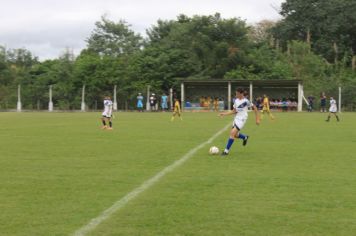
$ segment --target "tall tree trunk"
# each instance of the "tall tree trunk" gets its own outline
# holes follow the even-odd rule
[[[334,59],[334,63],[337,64],[338,60],[338,47],[335,41],[333,44],[333,47],[335,55]]]
[[[355,71],[356,67],[356,56],[355,54],[352,58],[352,70]]]
[[[310,28],[307,29],[307,34],[306,41],[309,47],[309,53],[311,50],[311,37]]]
[[[287,55],[290,56],[291,52],[290,43],[288,43],[287,46]]]

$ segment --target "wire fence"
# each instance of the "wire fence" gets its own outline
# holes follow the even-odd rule
[[[9,111],[18,110],[20,102],[21,110],[40,111],[49,110],[51,100],[53,103],[53,110],[58,111],[70,111],[83,110],[83,100],[85,105],[84,108],[85,111],[97,111],[103,109],[103,100],[104,96],[110,96],[114,97],[114,89],[100,92],[86,88],[84,98],[82,88],[75,91],[66,91],[53,85],[51,92],[49,86],[39,86],[35,87],[31,86],[22,85],[20,86],[0,87],[0,111]],[[137,109],[137,96],[140,92],[144,97],[143,103],[146,110],[147,98],[152,92],[148,95],[146,91],[117,91],[116,96],[117,110],[124,110],[128,111]],[[347,88],[341,88],[341,111],[356,111],[355,93],[356,88],[345,87]],[[188,92],[186,100],[190,102],[196,98],[197,102],[201,96],[221,97],[226,100],[225,95],[225,88],[215,88],[210,87],[205,89],[199,90],[199,93],[194,92],[190,94]],[[304,96],[308,101],[311,96],[313,99],[313,110],[317,111],[321,109],[321,98],[320,94],[313,94],[306,90]],[[329,100],[329,96],[333,96],[338,101],[339,95],[337,86],[329,91],[323,91]],[[274,97],[281,98],[291,94],[291,91],[276,91],[271,92]],[[163,93],[168,94],[169,92],[160,92],[156,92],[157,100],[157,108],[160,108],[160,97]],[[303,102],[303,110],[308,110],[308,105]],[[179,94],[180,90],[173,93]],[[168,107],[172,106],[168,102]]]

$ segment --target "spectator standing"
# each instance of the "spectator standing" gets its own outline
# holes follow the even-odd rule
[[[314,97],[315,96],[311,95],[309,96],[308,97],[308,104],[309,102],[308,107],[308,112],[312,112],[313,110],[314,101]]]
[[[138,93],[137,100],[137,109],[139,112],[143,112],[143,100],[144,98],[141,93]]]
[[[149,99],[149,100],[151,111],[155,111],[156,109],[156,104],[157,100],[155,95],[156,94],[152,93]]]
[[[320,112],[326,112],[326,97],[324,92],[323,92],[320,97]]]
[[[162,111],[164,111],[168,110],[168,97],[164,92],[163,95],[161,97],[161,105]]]

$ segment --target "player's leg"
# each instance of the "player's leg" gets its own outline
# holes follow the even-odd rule
[[[225,148],[221,155],[228,155],[228,154],[236,136],[237,135],[239,130],[234,123],[234,127],[231,129],[229,138],[228,140]]]
[[[336,112],[333,113],[339,123],[340,120]]]
[[[176,109],[174,109],[171,119],[172,122],[174,120],[177,113]]]
[[[274,120],[274,117],[271,112],[269,108],[268,108],[267,112],[270,118],[270,119]]]
[[[179,109],[178,114],[179,117],[181,121],[182,120],[181,111]]]
[[[102,125],[103,123],[102,129],[106,129],[107,128],[106,119],[104,116],[100,119],[102,120]]]
[[[263,106],[261,114],[261,119],[263,119],[264,115],[266,111],[266,110],[265,106]]]
[[[326,120],[328,123],[330,121],[331,113],[330,111]]]
[[[234,142],[234,140],[238,132],[238,130],[235,126],[231,129],[229,138],[226,145],[225,149],[222,154],[223,155],[228,155],[229,152],[231,147]]]
[[[109,125],[108,129],[111,130],[113,129],[112,124],[113,126],[112,121],[112,117],[108,117],[107,120]]]
[[[247,143],[249,136],[242,133],[241,134],[241,129],[244,127],[246,120],[235,120],[235,126],[237,129],[238,130],[235,136],[235,138],[241,139],[243,141],[243,145],[244,147]]]
[[[249,136],[241,133],[239,130],[235,137],[239,139],[243,140],[243,145],[244,147],[247,143]]]

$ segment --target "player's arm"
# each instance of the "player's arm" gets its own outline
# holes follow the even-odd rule
[[[255,114],[256,124],[259,125],[260,124],[260,120],[259,113],[257,107],[253,104],[252,103],[252,108]]]
[[[235,114],[238,112],[235,110],[230,110],[232,111],[224,112],[220,113],[219,116],[221,117],[229,115]]]

